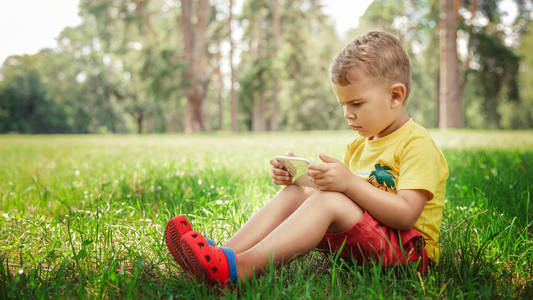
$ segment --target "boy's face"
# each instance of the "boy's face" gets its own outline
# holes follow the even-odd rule
[[[343,106],[344,116],[350,126],[362,136],[367,137],[382,137],[398,129],[395,125],[399,117],[398,110],[398,101],[394,100],[393,86],[385,81],[367,77],[359,76],[358,80],[353,80],[351,84],[344,86],[333,84],[333,88],[339,102]],[[403,100],[402,98],[399,104],[402,104]]]

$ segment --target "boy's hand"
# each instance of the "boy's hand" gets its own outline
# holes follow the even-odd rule
[[[319,190],[342,192],[342,193],[346,192],[350,183],[355,175],[348,169],[348,167],[338,160],[324,155],[320,155],[320,159],[325,163],[321,164],[313,164],[308,166],[307,174]]]
[[[277,185],[288,185],[292,184],[292,177],[289,173],[281,164],[277,159],[272,159],[271,158],[270,163],[272,166],[272,182]],[[287,156],[294,156],[293,152],[289,152],[284,155]]]

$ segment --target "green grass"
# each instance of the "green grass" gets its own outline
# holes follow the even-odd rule
[[[177,298],[238,297],[237,292],[210,289],[183,274],[169,254],[163,239],[164,225],[173,216],[186,214],[197,230],[212,238],[219,244],[227,239],[260,207],[280,189],[270,182],[268,159],[291,150],[298,155],[315,158],[321,152],[341,159],[346,145],[354,136],[348,131],[241,135],[222,134],[159,136],[0,136],[0,299],[115,298]],[[531,184],[533,178],[533,132],[431,131],[451,166],[442,231],[442,264],[420,277],[413,266],[384,269],[374,266],[355,266],[332,255],[324,256],[314,252],[276,270],[271,268],[264,276],[246,283],[239,289],[240,297],[273,299],[296,298],[533,298],[533,262]]]

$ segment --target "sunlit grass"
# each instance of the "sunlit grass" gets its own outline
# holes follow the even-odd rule
[[[288,151],[316,160],[321,152],[341,159],[346,145],[354,137],[352,132],[271,133],[234,135],[230,134],[139,136],[0,136],[0,292],[3,298],[158,298],[174,296],[178,298],[237,297],[237,293],[207,289],[182,273],[170,257],[163,240],[164,225],[172,216],[186,214],[198,230],[221,244],[280,188],[270,184],[268,159]],[[533,131],[432,131],[432,134],[445,153],[450,167],[444,223],[442,230],[442,263],[428,274],[419,277],[414,267],[383,269],[373,266],[356,267],[345,261],[312,253],[241,287],[240,296],[252,298],[423,298],[532,297],[533,293],[533,261],[531,192],[530,183],[533,179]]]

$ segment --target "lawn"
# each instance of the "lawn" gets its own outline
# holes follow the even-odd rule
[[[446,156],[450,169],[441,239],[442,248],[441,263],[427,274],[419,275],[414,266],[383,269],[374,265],[356,266],[331,254],[327,256],[313,252],[279,269],[270,269],[264,276],[246,283],[234,292],[207,287],[183,274],[166,249],[163,236],[166,223],[173,216],[186,214],[197,230],[221,244],[245,222],[247,218],[280,189],[270,182],[268,161],[272,156],[290,151],[316,160],[317,154],[324,153],[340,159],[354,133],[342,131],[336,132],[267,133],[234,135],[227,133],[195,135],[131,136],[96,135],[82,136],[32,136],[0,135],[0,299],[115,298],[191,298],[236,297],[272,299],[331,298],[533,298],[533,210],[531,203],[533,171],[533,131],[430,131]]]

